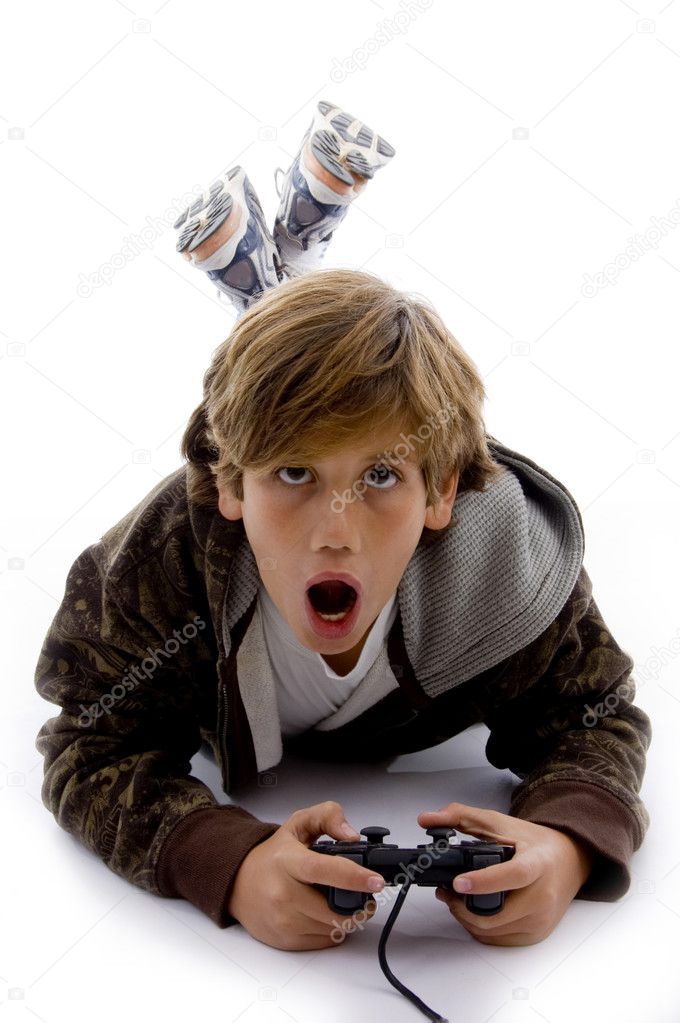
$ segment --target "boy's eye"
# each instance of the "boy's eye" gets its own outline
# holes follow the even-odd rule
[[[383,463],[377,463],[363,474],[370,484],[380,484],[389,480],[389,473],[398,481],[402,481],[400,475],[390,466]],[[296,484],[301,484],[309,481],[302,479],[297,479],[293,481],[283,479],[278,475],[283,472],[295,474],[303,474],[310,471],[304,467],[283,466],[274,471],[273,475],[282,483],[294,482]],[[397,483],[395,483],[391,486],[378,485],[373,488],[380,490],[393,490]]]

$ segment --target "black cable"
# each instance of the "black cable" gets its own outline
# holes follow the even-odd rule
[[[397,916],[404,901],[412,881],[412,877],[407,874],[407,879],[403,884],[381,933],[378,950],[380,966],[385,976],[392,985],[409,1000],[434,1023],[448,1023],[447,1019],[430,1008],[394,976],[387,963],[385,952],[386,942]]]

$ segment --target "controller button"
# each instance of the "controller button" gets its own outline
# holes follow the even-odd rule
[[[479,869],[500,863],[500,856],[496,853],[476,853],[472,852],[472,869]]]
[[[426,830],[426,832],[432,839],[432,845],[441,839],[445,840],[449,840],[452,835],[455,835],[455,829],[448,827],[432,827]]]
[[[489,914],[500,909],[503,902],[503,893],[489,893],[485,894],[478,894],[466,897],[472,900],[473,905],[477,910],[481,910]]]
[[[366,837],[369,844],[382,844],[382,839],[390,834],[390,830],[380,826],[370,826],[365,828],[361,829],[360,834]]]

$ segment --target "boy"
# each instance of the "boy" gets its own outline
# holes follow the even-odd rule
[[[650,818],[638,795],[652,730],[647,715],[633,704],[632,662],[602,621],[583,562],[583,525],[573,496],[547,471],[485,433],[481,411],[486,392],[474,365],[431,307],[364,272],[314,269],[353,198],[395,151],[360,122],[324,101],[286,177],[272,239],[246,175],[237,167],[180,218],[178,248],[235,301],[239,318],[204,377],[204,399],[191,416],[180,448],[186,461],[73,563],[61,605],[45,639],[34,679],[41,696],[63,707],[39,732],[36,745],[45,758],[44,801],[61,826],[76,835],[115,872],[156,895],[187,898],[222,928],[239,921],[255,938],[280,949],[312,949],[336,943],[337,921],[315,883],[375,893],[383,880],[352,861],[319,855],[307,848],[319,835],[359,839],[336,801],[296,810],[283,824],[261,822],[237,805],[222,805],[190,771],[190,759],[204,741],[214,754],[229,793],[278,764],[286,750],[330,760],[374,760],[430,747],[481,721],[490,727],[486,758],[520,777],[508,814],[454,803],[418,816],[422,828],[440,825],[516,846],[512,860],[456,879],[455,892],[437,889],[453,915],[483,944],[518,945],[540,941],[552,931],[573,898],[616,900],[630,887],[630,858],[645,836]],[[486,918],[467,912],[461,892],[484,893],[507,890],[503,912]]]

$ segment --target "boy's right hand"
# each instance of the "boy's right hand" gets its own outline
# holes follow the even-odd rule
[[[367,883],[370,877],[377,877],[382,888],[384,880],[380,875],[341,856],[329,856],[311,851],[309,847],[323,833],[339,840],[360,840],[361,836],[351,828],[349,834],[341,829],[346,822],[340,803],[328,801],[295,811],[273,835],[253,848],[245,857],[236,874],[227,909],[253,937],[271,946],[286,950],[319,949],[340,943],[349,931],[354,929],[352,916],[338,916],[329,908],[325,895],[311,885],[322,884],[356,891],[373,892]],[[362,912],[371,917],[377,908],[372,899]]]

